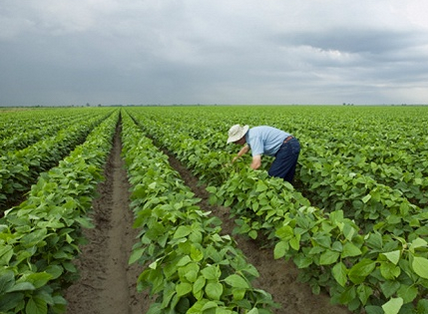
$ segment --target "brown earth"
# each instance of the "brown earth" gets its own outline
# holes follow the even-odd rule
[[[136,265],[128,266],[127,262],[137,231],[132,229],[133,214],[129,209],[129,187],[123,162],[120,157],[121,144],[118,130],[115,138],[113,150],[106,167],[106,181],[99,186],[99,196],[94,203],[93,220],[97,228],[84,231],[90,243],[82,248],[82,253],[77,263],[81,273],[81,279],[67,290],[66,298],[69,304],[67,314],[73,314],[146,313],[150,305],[150,299],[147,293],[136,293],[136,283],[138,275],[143,269]],[[252,285],[270,293],[281,306],[275,313],[289,314],[346,314],[350,313],[346,308],[330,304],[329,297],[325,294],[313,295],[309,286],[297,281],[298,270],[293,263],[282,260],[274,260],[272,249],[261,249],[257,242],[240,236],[234,236],[239,249],[243,251],[249,262],[255,266],[261,275]],[[229,217],[228,208],[210,206],[207,201],[208,194],[203,185],[185,168],[174,158],[170,155],[170,164],[180,173],[186,184],[190,186],[197,197],[203,199],[199,205],[203,209],[211,211],[223,221],[223,231],[231,235],[235,223]]]
[[[84,231],[89,243],[82,248],[82,252],[77,262],[81,277],[79,281],[73,285],[67,290],[66,297],[68,303],[67,314],[139,314],[144,313],[148,310],[150,303],[148,295],[144,293],[137,293],[136,288],[137,279],[142,270],[138,265],[134,264],[129,267],[128,262],[132,246],[136,241],[138,231],[132,228],[133,220],[133,214],[129,207],[129,185],[123,161],[120,156],[121,150],[120,129],[118,128],[114,140],[112,151],[105,168],[105,181],[98,186],[98,196],[93,205],[92,217],[95,228]]]

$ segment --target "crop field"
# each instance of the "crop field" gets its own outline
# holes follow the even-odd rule
[[[151,313],[236,313],[387,314],[428,313],[428,106],[154,106],[150,107],[38,108],[23,110],[0,110],[0,313]],[[263,156],[261,170],[250,170],[250,154],[231,164],[240,147],[226,143],[228,128],[237,124],[274,126],[292,134],[300,140],[301,150],[293,185],[267,175],[272,158]]]

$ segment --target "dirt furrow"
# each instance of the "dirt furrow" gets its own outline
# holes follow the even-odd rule
[[[136,284],[141,268],[136,265],[128,266],[128,259],[137,231],[132,229],[133,215],[129,207],[129,186],[123,161],[120,156],[121,148],[120,131],[119,126],[114,139],[113,148],[105,169],[105,181],[99,185],[98,190],[99,197],[94,201],[92,217],[96,228],[83,231],[89,243],[82,248],[82,253],[77,262],[81,275],[81,279],[68,289],[66,296],[68,303],[67,314],[115,314],[119,313],[140,314],[146,312],[148,304],[144,295],[136,293]]]

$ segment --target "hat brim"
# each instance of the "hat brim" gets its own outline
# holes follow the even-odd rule
[[[247,125],[245,125],[240,132],[233,136],[230,136],[227,141],[227,144],[233,142],[235,142],[239,140],[243,137],[244,137],[247,132],[249,128],[249,126]]]

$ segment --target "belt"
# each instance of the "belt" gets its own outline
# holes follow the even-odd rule
[[[287,137],[283,142],[284,144],[288,142],[294,138],[294,137],[290,135],[290,136]]]

